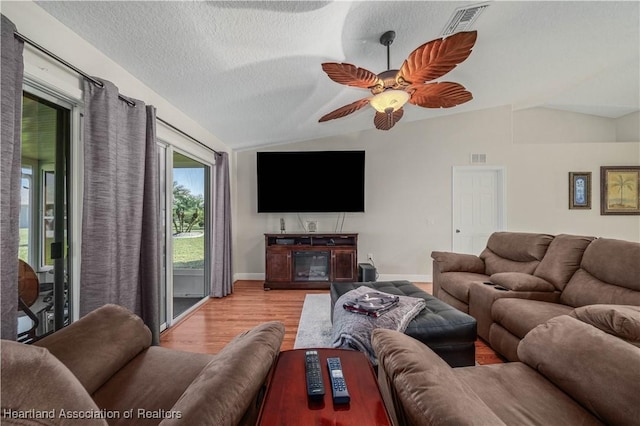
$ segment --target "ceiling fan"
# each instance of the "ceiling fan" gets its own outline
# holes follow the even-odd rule
[[[333,81],[349,86],[362,88],[370,90],[373,96],[367,97],[337,109],[320,118],[319,123],[349,115],[369,104],[376,110],[374,122],[376,128],[382,130],[390,130],[403,116],[403,107],[406,102],[426,108],[447,108],[456,106],[471,100],[473,95],[459,83],[449,82],[440,82],[426,83],[446,74],[469,56],[477,38],[477,31],[460,32],[448,37],[432,40],[415,49],[404,62],[399,70],[390,69],[389,49],[395,37],[395,31],[387,31],[380,37],[380,43],[387,47],[387,71],[376,74],[368,70],[346,63],[323,63],[322,68]]]

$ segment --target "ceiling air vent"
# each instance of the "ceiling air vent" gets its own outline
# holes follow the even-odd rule
[[[482,3],[473,5],[456,9],[451,19],[445,27],[442,34],[443,37],[459,32],[471,30],[472,25],[484,9],[489,6],[489,3]]]

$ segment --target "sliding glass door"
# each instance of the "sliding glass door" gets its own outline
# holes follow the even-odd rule
[[[209,295],[210,253],[209,247],[210,235],[210,203],[209,196],[212,165],[194,155],[178,149],[172,145],[162,144],[159,157],[161,174],[162,206],[164,237],[165,245],[164,249],[163,282],[161,286],[161,318],[166,328]]]
[[[34,340],[62,327],[69,322],[69,308],[68,219],[68,166],[70,147],[71,109],[54,98],[23,92],[22,143],[21,159],[22,163],[19,259],[20,263],[20,306],[18,326],[19,340],[27,341]]]
[[[208,191],[209,167],[202,163],[178,152],[173,152],[172,215],[173,249],[173,318],[177,317],[208,295],[207,286],[205,261],[207,257],[206,235],[209,225],[206,220],[208,213],[208,201],[204,198]]]

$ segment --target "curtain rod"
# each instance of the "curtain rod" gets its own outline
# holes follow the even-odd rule
[[[14,36],[18,39],[26,43],[55,60],[67,67],[99,87],[104,87],[104,84],[55,54],[16,31],[14,31]],[[208,150],[212,151],[216,154],[220,155],[221,153],[212,148],[185,132],[156,115],[156,119],[172,129],[186,137],[196,142]],[[135,102],[119,94],[119,98],[131,106],[136,106]]]
[[[196,142],[205,148],[213,152],[218,155],[222,154],[218,151],[206,145],[197,139],[185,132],[180,129],[169,123],[163,119],[157,116],[156,115],[156,120],[157,120],[161,122],[175,131],[192,140]]]

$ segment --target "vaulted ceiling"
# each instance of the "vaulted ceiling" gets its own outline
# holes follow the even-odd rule
[[[342,86],[330,80],[320,67],[322,62],[347,62],[377,73],[387,69],[387,50],[378,40],[387,29],[397,32],[391,48],[391,68],[398,68],[411,51],[423,43],[439,37],[456,10],[474,3],[447,1],[211,1],[207,2],[123,1],[80,2],[76,1],[43,1],[38,5],[138,78],[232,148],[240,149],[340,135],[373,128],[373,109],[366,107],[344,118],[318,123],[320,116],[370,94],[366,90]],[[504,105],[519,109],[541,106],[616,118],[640,110],[640,3],[636,1],[577,1],[557,2],[535,1],[494,1],[478,17],[471,29],[478,31],[478,39],[469,58],[437,81],[458,81],[474,94],[472,101],[453,108],[431,110],[407,104],[402,121],[388,133],[407,122]]]

